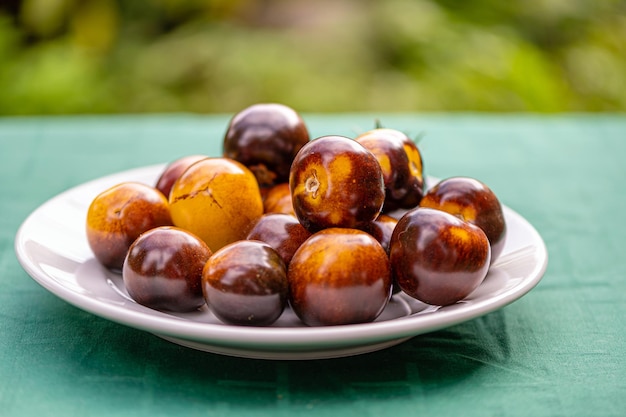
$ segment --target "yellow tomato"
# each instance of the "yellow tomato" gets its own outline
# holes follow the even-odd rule
[[[263,215],[263,204],[258,183],[251,171],[239,162],[222,157],[204,159],[191,165],[178,179],[173,186],[169,196],[170,210],[174,225],[194,233],[208,245],[213,252],[228,244],[245,238],[256,222]]]

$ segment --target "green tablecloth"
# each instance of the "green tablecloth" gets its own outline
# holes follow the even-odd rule
[[[485,181],[505,203],[529,220],[546,240],[550,258],[545,277],[531,293],[503,309],[450,328],[417,337],[386,350],[349,358],[295,362],[242,359],[195,351],[165,341],[149,333],[113,323],[73,307],[42,288],[26,274],[17,262],[13,246],[17,228],[30,212],[53,196],[85,181],[122,170],[167,161],[191,153],[219,154],[228,116],[169,115],[133,117],[0,118],[0,415],[13,417],[42,415],[75,416],[291,416],[295,415],[360,416],[626,416],[626,285],[625,220],[621,217],[626,207],[626,118],[622,115],[567,115],[563,116],[358,114],[328,115],[304,114],[312,135],[341,134],[352,136],[373,126],[377,117],[385,125],[423,136],[420,144],[429,176],[469,175]]]

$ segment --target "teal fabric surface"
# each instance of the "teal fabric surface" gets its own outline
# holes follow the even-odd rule
[[[545,239],[550,259],[544,279],[528,295],[500,310],[449,328],[417,337],[387,350],[348,358],[294,362],[242,359],[201,352],[174,345],[146,332],[113,323],[73,307],[36,284],[19,265],[13,248],[16,231],[29,213],[50,198],[77,184],[122,170],[168,161],[191,153],[219,154],[228,116],[169,115],[109,117],[0,118],[0,415],[13,417],[43,415],[74,416],[294,416],[346,416],[621,416],[626,415],[626,290],[625,223],[622,214],[626,206],[626,115],[539,115],[352,114],[332,115],[304,114],[312,135],[341,134],[350,136],[373,127],[377,117],[385,126],[423,135],[419,145],[424,157],[426,174],[439,177],[468,174],[488,184],[506,204],[528,219]]]

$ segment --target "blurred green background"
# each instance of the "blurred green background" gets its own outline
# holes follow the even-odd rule
[[[626,110],[626,0],[431,0],[345,1],[157,0],[131,1],[116,0],[0,0],[0,115],[38,114],[179,112],[230,113],[256,102],[279,101],[302,111],[321,112],[370,111],[425,111],[622,112]]]

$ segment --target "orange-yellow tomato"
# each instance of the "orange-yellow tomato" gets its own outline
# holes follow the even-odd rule
[[[169,197],[170,209],[174,225],[192,232],[203,240],[213,252],[230,243],[244,239],[263,213],[263,204],[257,180],[250,170],[240,163],[229,158],[218,157],[204,159],[193,164],[180,176],[171,189]]]
[[[141,183],[125,182],[107,189],[95,197],[88,209],[86,223],[86,232],[89,245],[97,260],[106,267],[113,270],[121,270],[126,255],[130,246],[140,234],[158,226],[166,226],[172,224],[167,200],[163,194],[155,188]]]
[[[288,183],[280,183],[268,189],[264,198],[264,203],[265,213],[274,213],[291,214],[295,216],[295,212],[293,208],[292,197]]]

